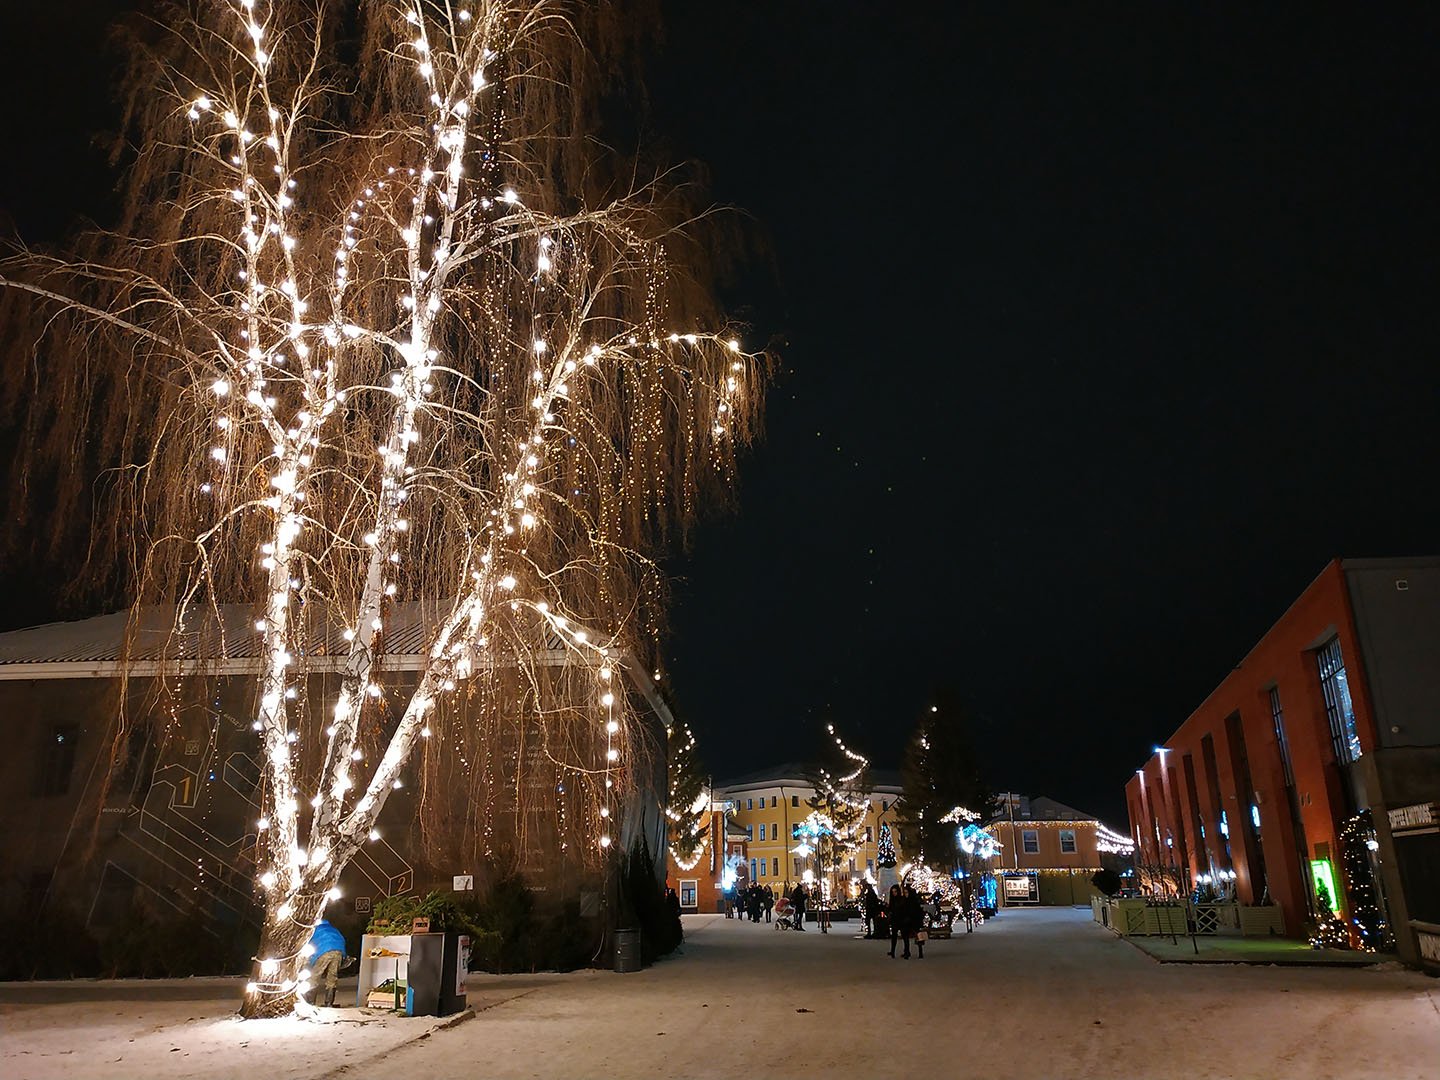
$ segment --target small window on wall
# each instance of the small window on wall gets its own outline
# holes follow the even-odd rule
[[[698,904],[697,888],[698,880],[681,879],[679,895],[681,908],[696,908]]]
[[[774,809],[777,805],[777,797],[772,795],[770,802],[770,806]]]
[[[791,795],[791,807],[799,807],[799,795]]]
[[[766,831],[767,827],[763,822],[759,826],[759,835],[758,839],[762,841],[766,840],[767,835]]]
[[[753,809],[753,798],[747,798],[747,810]]]
[[[1074,853],[1077,851],[1076,840],[1076,835],[1074,829],[1060,829],[1059,834],[1060,846],[1062,853]]]
[[[800,824],[797,823],[792,826],[792,839],[799,839],[800,835]]]
[[[751,880],[754,880],[757,876],[757,870],[756,859],[752,858],[750,861],[750,872]]]
[[[42,796],[53,796],[65,794],[69,789],[75,761],[79,726],[71,724],[52,725],[41,752],[40,766],[35,778],[35,794]]]
[[[1025,853],[1039,853],[1038,830],[1022,830],[1022,846]]]
[[[780,875],[779,864],[779,860],[777,856],[772,859],[772,870],[771,877],[777,877]]]
[[[865,831],[865,839],[867,843],[873,842],[873,826],[866,826]]]

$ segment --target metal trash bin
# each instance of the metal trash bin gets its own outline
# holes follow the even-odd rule
[[[615,933],[614,968],[615,972],[635,972],[641,970],[641,931],[637,929],[619,929]]]

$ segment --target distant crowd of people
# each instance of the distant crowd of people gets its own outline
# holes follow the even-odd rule
[[[737,887],[725,892],[725,913],[727,918],[748,918],[753,922],[760,923],[762,914],[765,922],[771,922],[773,910],[776,905],[776,894],[770,886],[761,886],[757,883],[752,883],[745,887]]]
[[[858,904],[864,923],[864,937],[883,937],[888,929],[889,955],[895,958],[897,946],[901,948],[900,958],[909,959],[913,942],[918,958],[923,959],[929,927],[941,922],[940,893],[926,899],[909,883],[893,884],[883,902],[871,882],[865,881]],[[830,930],[830,905],[824,901],[816,887],[800,883],[778,895],[771,886],[752,883],[725,891],[725,917],[770,923],[776,915],[783,925],[804,932],[806,911],[813,911],[815,923],[823,934]]]

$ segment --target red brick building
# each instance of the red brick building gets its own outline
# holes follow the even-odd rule
[[[731,866],[736,881],[748,877],[747,851],[748,837],[744,830],[726,817],[723,803],[712,802],[707,839],[699,851],[682,866],[667,848],[666,867],[667,886],[675,889],[680,900],[682,913],[716,913],[724,911],[724,887],[726,866]]]
[[[1287,936],[1302,936],[1317,907],[1317,887],[1322,881],[1358,945],[1357,902],[1366,898],[1367,863],[1382,917],[1387,920],[1401,958],[1412,964],[1440,962],[1440,835],[1434,806],[1440,797],[1440,559],[1333,560],[1231,672],[1137,771],[1126,791],[1137,866],[1172,868],[1176,891],[1187,891],[1204,878],[1231,882],[1240,904],[1257,904],[1268,898],[1282,909]]]

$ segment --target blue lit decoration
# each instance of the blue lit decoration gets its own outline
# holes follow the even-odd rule
[[[981,827],[972,823],[962,826],[958,831],[958,840],[961,850],[967,854],[983,860],[994,858],[1000,851],[1001,845],[994,837]]]
[[[992,910],[998,907],[997,898],[997,884],[995,876],[987,873],[979,879],[976,887],[977,891],[977,906],[984,909]]]

